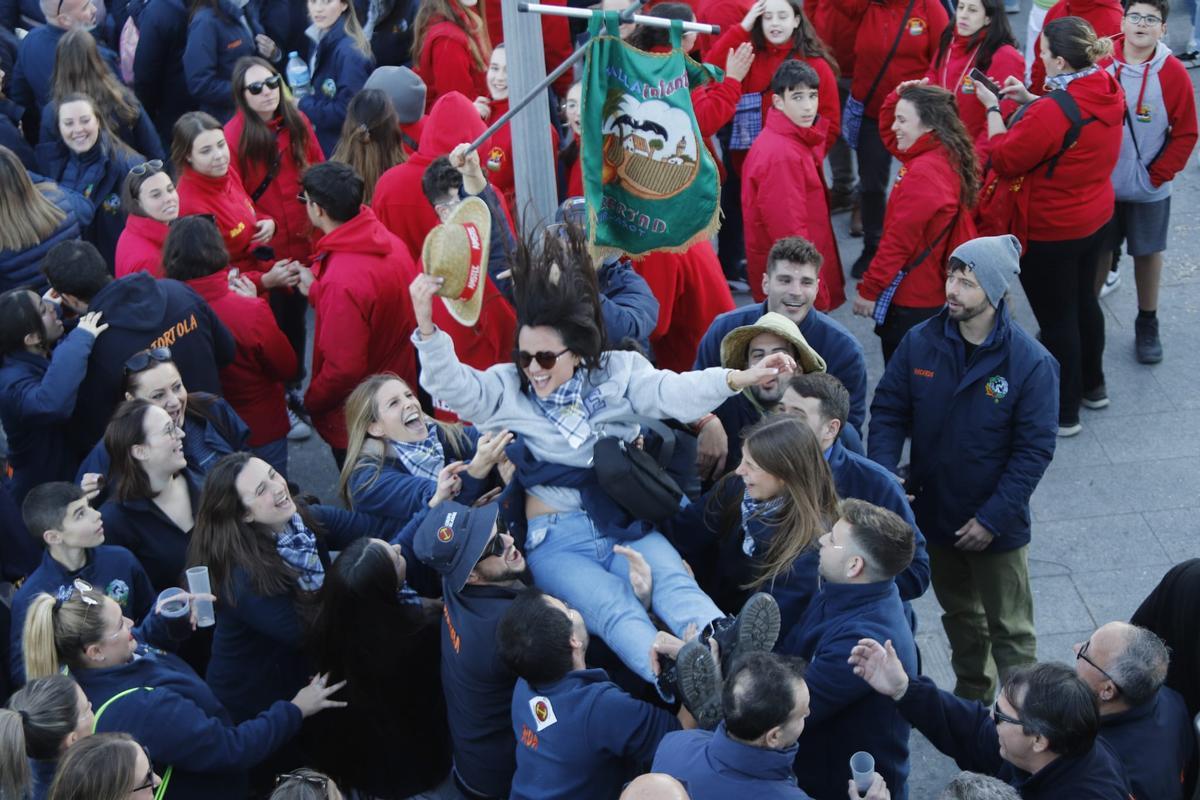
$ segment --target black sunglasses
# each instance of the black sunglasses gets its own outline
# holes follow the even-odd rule
[[[1025,723],[1021,719],[1007,715],[998,710],[998,704],[992,706],[991,716],[995,725],[1003,722],[1024,727]]]
[[[159,347],[146,350],[136,353],[125,362],[124,368],[126,374],[137,373],[145,370],[157,363],[164,363],[172,361],[172,355],[170,349],[166,347]]]
[[[278,75],[274,75],[262,81],[258,81],[246,84],[245,89],[253,95],[258,95],[262,93],[265,88],[274,90],[279,88],[281,84],[281,77]]]
[[[535,360],[543,369],[550,370],[555,366],[559,358],[566,353],[569,352],[569,348],[565,348],[557,353],[553,353],[548,351],[541,351],[531,354],[522,350],[515,351],[513,356],[515,360],[522,369],[528,369]]]
[[[503,532],[498,529],[495,535],[489,542],[480,556],[477,563],[493,556],[503,556],[507,549],[506,545],[502,538]]]
[[[289,772],[276,775],[275,786],[277,787],[289,781],[298,781],[317,788],[323,792],[327,791],[327,787],[329,782],[329,778],[323,775],[315,774],[308,774],[296,772]]]
[[[1118,692],[1123,692],[1122,688],[1118,682],[1105,670],[1101,667],[1086,654],[1090,645],[1090,639],[1082,644],[1076,655],[1076,660],[1083,660],[1099,672],[1112,683]]]
[[[163,168],[163,161],[156,159],[141,163],[135,166],[130,169],[130,174],[140,177],[150,172],[160,172]]]

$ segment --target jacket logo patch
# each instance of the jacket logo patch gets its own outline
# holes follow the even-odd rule
[[[1001,376],[992,376],[986,382],[984,386],[985,394],[995,402],[998,403],[1008,394],[1009,386],[1007,379]]]
[[[453,530],[449,527],[443,526],[438,529],[437,536],[438,540],[444,543],[450,542],[453,538]]]
[[[558,722],[549,699],[543,696],[539,696],[529,699],[529,706],[534,718],[536,726],[536,731],[540,732]]]
[[[118,579],[113,579],[106,587],[104,591],[105,595],[117,602],[123,609],[127,607],[129,599],[130,591],[128,584],[124,580]]]
[[[913,36],[919,36],[924,34],[927,28],[926,22],[921,18],[917,17],[913,17],[908,20],[906,27],[909,34]]]
[[[975,83],[969,75],[963,77],[961,88],[962,93],[971,95],[975,94]]]
[[[242,46],[243,40],[239,38],[227,44],[226,47],[227,50],[234,50]]]
[[[1138,106],[1136,113],[1136,118],[1139,122],[1148,123],[1152,121],[1152,115],[1150,106],[1142,104]]]
[[[489,151],[487,163],[487,168],[492,171],[496,171],[500,170],[503,164],[505,154],[502,148],[498,147],[494,147]]]
[[[924,369],[920,368],[913,368],[913,374],[919,377],[927,378],[932,379],[935,374],[933,370]]]
[[[231,239],[236,237],[245,231],[246,227],[245,222],[239,222],[235,228],[231,229],[229,235]]]
[[[331,98],[335,96],[337,91],[337,86],[335,82],[332,78],[327,78],[322,84],[321,89],[322,93],[327,97]]]

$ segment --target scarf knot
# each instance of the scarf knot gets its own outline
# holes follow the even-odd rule
[[[315,535],[304,524],[299,514],[295,514],[282,532],[277,535],[276,542],[277,550],[282,559],[298,573],[298,584],[303,591],[317,591],[323,586],[324,567],[319,557]]]
[[[577,449],[589,439],[592,433],[588,419],[588,413],[583,401],[583,370],[578,370],[574,375],[545,398],[532,394],[534,403],[555,426],[573,449]]]
[[[431,423],[428,427],[428,436],[420,442],[399,442],[391,439],[392,448],[399,460],[412,475],[436,481],[440,472],[445,465],[444,449],[438,436],[436,425]]]

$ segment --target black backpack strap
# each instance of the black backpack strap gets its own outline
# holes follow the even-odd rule
[[[899,29],[888,53],[885,58],[879,71],[865,96],[861,101],[864,109],[868,106],[873,96],[885,74],[895,54],[904,35],[905,25],[913,10],[916,0],[910,0],[901,19]]]
[[[604,420],[602,424],[622,423],[627,424],[635,424],[658,435],[662,443],[657,459],[658,463],[665,468],[670,463],[673,456],[676,443],[675,433],[663,421],[635,414],[626,414],[620,416]]]
[[[1039,163],[1035,168],[1044,164],[1049,164],[1046,173],[1046,177],[1051,179],[1061,156],[1076,143],[1085,125],[1096,121],[1095,116],[1084,119],[1077,103],[1067,90],[1054,90],[1045,96],[1055,101],[1068,120],[1070,125],[1064,137],[1062,145],[1055,154]]]

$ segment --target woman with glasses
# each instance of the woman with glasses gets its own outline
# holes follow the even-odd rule
[[[312,23],[304,33],[312,41],[309,48],[310,92],[299,99],[299,108],[313,121],[323,152],[332,153],[335,149],[351,98],[363,87],[375,64],[370,44],[360,25],[354,6],[347,0],[307,0],[309,18]]]
[[[24,633],[26,670],[31,680],[67,669],[95,708],[95,732],[121,731],[145,743],[149,764],[143,762],[140,770],[128,769],[121,793],[110,795],[81,783],[89,771],[78,769],[75,745],[64,753],[50,796],[94,800],[100,797],[125,797],[151,783],[151,767],[167,781],[171,800],[246,797],[248,771],[280,749],[299,732],[303,719],[322,710],[344,705],[330,698],[343,684],[330,684],[324,675],[317,675],[289,701],[279,701],[254,718],[236,725],[207,684],[174,652],[189,632],[188,617],[167,620],[158,612],[169,598],[160,598],[156,610],[136,629],[116,602],[91,589],[78,587],[62,602],[47,594],[38,595],[31,605]],[[93,764],[91,772],[102,775],[105,768]],[[104,762],[120,761],[113,753]],[[79,793],[62,794],[69,786]],[[183,594],[190,603],[194,596]]]
[[[70,748],[63,757],[61,769],[49,789],[48,797],[58,800],[157,800],[164,780],[155,772],[146,749],[125,732],[98,734]]]
[[[450,742],[440,675],[441,609],[437,602],[422,603],[406,586],[408,563],[399,546],[376,539],[360,539],[344,549],[328,571],[318,598],[318,612],[309,637],[318,670],[348,684],[341,696],[349,705],[311,721],[313,765],[337,779],[341,789],[376,798],[405,798],[435,789],[450,772]]]
[[[129,215],[125,227],[118,240],[115,253],[115,275],[119,278],[137,271],[147,271],[156,278],[163,278],[162,251],[169,225],[179,217],[179,197],[175,186],[162,161],[155,159],[133,167],[126,177],[122,191],[122,198]]]
[[[37,146],[40,174],[84,196],[92,204],[94,216],[83,232],[83,238],[96,246],[112,271],[114,267],[116,243],[124,227],[127,214],[120,197],[122,185],[131,168],[147,160],[110,132],[107,121],[97,109],[98,105],[90,96],[78,93],[69,93],[55,101],[53,114],[57,122],[56,135],[45,140]]]
[[[58,41],[50,85],[52,102],[43,109],[40,136],[42,140],[52,140],[56,132],[58,122],[54,112],[55,105],[68,95],[75,93],[85,94],[95,101],[98,113],[104,117],[110,131],[135,151],[144,154],[147,158],[162,160],[165,156],[162,144],[151,120],[134,93],[122,84],[103,59],[93,35],[84,28],[75,28],[66,32]]]
[[[379,89],[363,89],[350,102],[337,146],[330,159],[348,164],[364,179],[364,204],[370,205],[379,177],[390,168],[408,160],[402,142],[398,118],[393,105],[387,94]]]
[[[107,329],[100,312],[85,314],[67,336],[57,307],[30,290],[14,289],[0,295],[0,423],[8,436],[8,463],[13,473],[9,489],[18,506],[31,488],[45,482],[70,479],[77,464],[64,429],[74,412],[80,384],[86,374],[88,361],[97,336]]]
[[[779,371],[796,371],[795,359],[784,353],[771,354],[755,368],[744,370],[713,369],[682,373],[655,370],[642,355],[627,351],[602,352],[605,339],[595,274],[582,230],[570,224],[561,236],[545,237],[534,250],[527,242],[513,261],[518,334],[512,362],[477,371],[458,362],[451,338],[433,324],[432,302],[440,281],[428,275],[419,275],[410,287],[418,329],[412,338],[423,367],[420,380],[432,397],[462,418],[498,435],[508,429],[519,437],[505,452],[515,465],[514,482],[524,489],[525,549],[535,583],[580,612],[589,626],[637,675],[654,683],[649,651],[657,630],[628,585],[626,562],[612,554],[613,541],[638,550],[651,565],[654,581],[653,611],[678,636],[691,624],[726,629],[725,616],[687,573],[677,552],[650,522],[636,518],[602,487],[593,467],[594,450],[601,436],[632,444],[639,436],[640,426],[622,419],[631,414],[693,422],[748,386],[778,379]],[[769,603],[757,603],[751,611],[762,624],[763,644],[771,631]]]
[[[68,676],[56,674],[31,680],[8,700],[6,709],[0,711],[0,797],[45,800],[62,754],[75,743],[92,735],[94,716],[90,700],[76,682]]]

